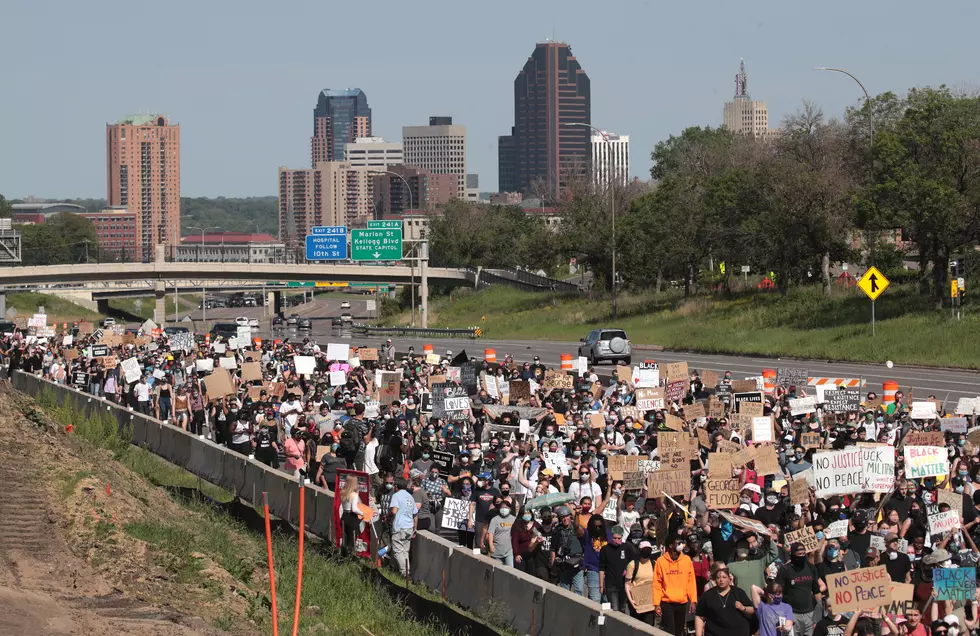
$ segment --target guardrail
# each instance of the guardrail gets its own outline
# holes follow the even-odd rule
[[[352,327],[355,331],[368,335],[386,335],[415,336],[420,337],[429,336],[441,338],[469,338],[473,339],[482,337],[482,328],[476,327],[465,329],[447,329],[425,328],[403,327],[378,327],[357,324]]]
[[[469,271],[478,277],[478,289],[496,284],[502,284],[513,287],[517,287],[525,291],[547,291],[570,294],[579,294],[586,293],[577,284],[569,282],[537,275],[527,271],[508,268],[484,268],[479,270],[469,267]]]
[[[646,625],[622,613],[603,611],[599,604],[530,575],[454,544],[428,531],[419,531],[411,546],[411,578],[437,592],[450,601],[470,609],[485,607],[489,598],[502,606],[507,625],[515,632],[537,636],[633,636],[640,634],[667,636],[666,632]],[[54,383],[18,370],[11,379],[16,389],[35,396],[43,389],[54,391],[56,403],[86,417],[107,411],[116,417],[120,430],[132,436],[133,443],[210,482],[232,492],[239,498],[254,505],[259,505],[265,492],[271,513],[295,526],[299,524],[297,503],[300,493],[297,479],[237,453],[158,420],[67,386]],[[304,490],[307,530],[316,536],[335,541],[334,496],[331,491],[308,484]]]

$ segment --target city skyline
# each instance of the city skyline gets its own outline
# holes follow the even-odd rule
[[[831,3],[818,12],[777,2],[760,2],[753,12],[735,12],[719,1],[706,8],[627,2],[612,5],[614,28],[598,28],[585,1],[527,3],[501,2],[492,9],[429,1],[424,12],[405,6],[391,6],[374,15],[371,34],[356,28],[332,30],[329,50],[319,50],[315,25],[323,20],[351,24],[358,12],[352,7],[308,6],[300,23],[276,8],[246,1],[234,12],[177,1],[163,14],[136,5],[101,1],[86,6],[66,4],[53,13],[34,3],[14,3],[4,16],[17,26],[0,43],[0,52],[19,63],[0,68],[0,78],[10,97],[0,105],[0,137],[7,152],[0,155],[0,192],[9,197],[104,197],[105,142],[96,140],[104,124],[127,112],[161,112],[183,127],[181,190],[185,196],[274,196],[276,166],[309,166],[311,96],[326,87],[359,87],[371,98],[372,134],[398,141],[402,127],[423,122],[433,113],[449,113],[467,126],[467,172],[478,174],[486,191],[497,184],[497,137],[513,126],[513,78],[535,43],[550,37],[569,43],[592,81],[592,125],[631,137],[631,176],[648,179],[652,146],[689,126],[721,125],[721,106],[732,97],[732,69],[742,57],[751,65],[753,97],[767,102],[771,127],[811,98],[830,118],[863,101],[859,88],[846,78],[812,72],[813,66],[841,66],[859,76],[872,94],[928,85],[970,89],[978,80],[971,61],[977,52],[968,28],[980,15],[976,4],[956,0],[924,14],[907,0],[888,5]],[[133,31],[149,20],[173,36],[182,46],[153,51],[138,60],[118,56],[113,38],[89,39],[78,47],[79,33]],[[361,46],[368,37],[405,43],[397,48]],[[439,71],[421,83],[417,74],[403,71],[430,67]],[[39,32],[47,34],[45,47],[36,46]],[[924,46],[905,46],[913,36]],[[651,27],[663,25],[651,39]]]

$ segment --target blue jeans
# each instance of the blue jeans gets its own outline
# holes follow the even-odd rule
[[[601,596],[599,588],[600,579],[599,572],[590,570],[585,572],[585,583],[588,593],[588,598],[593,601],[598,603],[601,602]]]
[[[498,561],[504,565],[510,567],[514,567],[514,558],[513,554],[504,556],[497,557],[499,556],[493,556],[494,560]]]
[[[579,595],[584,595],[584,572],[579,568],[573,568],[562,565],[559,568],[559,584],[563,589],[570,590]]]

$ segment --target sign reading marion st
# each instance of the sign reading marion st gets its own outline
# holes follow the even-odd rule
[[[355,261],[389,261],[402,259],[402,229],[351,229],[351,258]]]

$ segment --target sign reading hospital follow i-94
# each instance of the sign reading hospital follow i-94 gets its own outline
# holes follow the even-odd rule
[[[311,235],[306,236],[306,260],[347,260],[347,226],[324,226],[311,228]]]
[[[351,229],[351,258],[356,261],[389,261],[402,259],[402,229]]]

